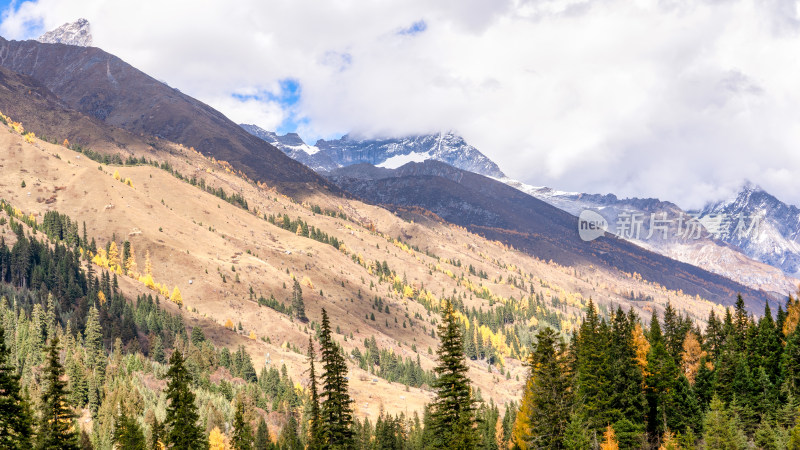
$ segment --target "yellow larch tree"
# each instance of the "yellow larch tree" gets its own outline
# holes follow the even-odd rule
[[[788,337],[800,323],[800,291],[798,294],[798,299],[796,299],[790,295],[787,304],[786,318],[784,322],[783,331],[784,335]]]
[[[600,450],[619,450],[619,446],[616,437],[615,432],[612,426],[608,425],[604,434],[603,441],[600,446]]]
[[[146,275],[150,275],[152,278],[152,266],[150,254],[149,250],[146,251],[145,260],[145,273]]]
[[[109,269],[115,270],[120,264],[119,250],[115,241],[112,241],[109,247],[108,256]]]
[[[68,139],[65,138],[62,144],[65,147],[69,147],[70,143],[69,143]]]
[[[661,445],[659,446],[659,450],[680,450],[681,448],[678,441],[673,433],[667,430],[663,435]]]
[[[115,170],[113,174],[113,178],[118,181],[122,180],[121,179],[121,176],[118,170]]]
[[[633,334],[633,341],[636,352],[636,362],[644,375],[646,375],[647,357],[650,347],[649,341],[647,339],[640,324],[636,323],[632,332]]]
[[[531,420],[534,408],[534,400],[533,396],[535,381],[532,377],[528,377],[520,404],[512,430],[512,440],[522,450],[528,450],[528,437],[533,426]]]
[[[177,286],[173,289],[172,295],[171,293],[170,299],[171,301],[179,306],[183,304],[182,296],[180,291]]]
[[[682,362],[682,369],[691,385],[694,385],[695,377],[700,367],[702,358],[708,355],[703,349],[696,335],[693,331],[689,331],[686,336],[683,343]]]
[[[125,262],[125,267],[127,275],[136,278],[138,278],[136,258],[135,255],[134,247],[131,243],[128,258]]]
[[[210,433],[209,438],[209,450],[225,450],[228,448],[225,441],[225,437],[218,427],[214,427]]]

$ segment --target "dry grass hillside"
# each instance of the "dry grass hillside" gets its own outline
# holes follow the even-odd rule
[[[526,371],[519,360],[529,344],[531,332],[547,315],[566,335],[580,320],[581,311],[590,297],[606,312],[614,305],[634,309],[645,318],[669,302],[693,318],[705,318],[714,305],[702,299],[667,290],[634,274],[607,273],[590,266],[568,268],[542,261],[420,213],[401,218],[381,208],[311,189],[304,198],[291,199],[267,185],[253,183],[233,172],[225,163],[210,160],[192,149],[165,143],[169,151],[153,152],[98,146],[93,150],[166,162],[186,178],[203,179],[205,185],[243,196],[249,209],[234,205],[153,165],[107,165],[88,159],[86,155],[21,134],[6,126],[0,126],[0,197],[39,220],[47,210],[57,210],[85,223],[90,236],[99,237],[98,249],[111,239],[131,241],[141,271],[150,252],[153,280],[171,292],[177,287],[184,301],[181,310],[190,326],[200,325],[217,345],[245,345],[256,365],[285,363],[292,377],[304,383],[305,359],[303,350],[323,307],[329,312],[336,335],[348,354],[355,347],[363,348],[364,338],[375,337],[378,346],[421,361],[423,369],[433,368],[438,340],[430,335],[439,319],[436,311],[441,297],[454,295],[463,301],[463,310],[486,311],[510,303],[519,311],[530,307],[531,291],[537,302],[525,323],[505,323],[495,333],[483,324],[472,337],[497,350],[498,361],[491,369],[485,360],[470,361],[470,376],[484,397],[501,405],[519,396]],[[431,391],[388,382],[361,370],[351,358],[350,389],[358,416],[418,410],[432,398]],[[288,306],[294,278],[301,280],[306,311],[311,322],[303,323],[255,301],[271,296]],[[343,243],[338,248],[269,223],[264,217],[286,215],[293,221],[297,218]],[[151,290],[138,280],[120,274],[121,287],[131,297]],[[385,261],[396,276],[381,277],[372,264]],[[7,225],[0,227],[0,235],[11,236]],[[374,297],[381,297],[382,312],[375,307]]]

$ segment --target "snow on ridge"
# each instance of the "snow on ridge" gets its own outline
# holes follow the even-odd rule
[[[432,158],[430,153],[425,153],[414,152],[407,154],[398,154],[390,157],[375,166],[390,169],[396,169],[408,163],[413,162],[420,163]]]
[[[66,23],[55,29],[47,32],[40,36],[37,40],[42,43],[59,44],[87,47],[92,46],[93,40],[91,33],[91,27],[89,21],[83,18],[81,18],[71,23]]]

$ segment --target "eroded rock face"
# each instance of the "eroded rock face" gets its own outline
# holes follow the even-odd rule
[[[81,18],[76,21],[71,23],[67,23],[55,29],[45,33],[37,39],[40,43],[57,43],[84,47],[88,47],[93,45],[90,23],[86,19]]]

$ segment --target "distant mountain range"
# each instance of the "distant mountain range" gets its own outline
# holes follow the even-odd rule
[[[347,135],[335,140],[320,140],[313,146],[307,145],[295,132],[281,136],[254,125],[242,124],[245,130],[284,151],[288,155],[319,172],[327,172],[343,167],[355,164],[366,163],[380,167],[397,168],[409,162],[420,162],[430,159],[444,162],[460,169],[500,179],[505,176],[495,163],[459,136],[452,132],[402,137],[375,139],[356,139]]]
[[[708,205],[698,212],[702,220],[721,215],[734,220],[723,221],[719,230],[721,240],[734,245],[753,258],[782,269],[786,273],[796,277],[800,276],[800,208],[782,202],[756,185],[747,183],[737,195],[725,201]],[[743,226],[754,226],[753,233],[737,233],[737,227]],[[745,219],[744,224],[740,224],[738,217]]]
[[[643,247],[680,261],[696,265],[756,288],[772,289],[785,294],[797,291],[797,282],[785,276],[800,277],[800,209],[782,202],[759,188],[747,184],[735,198],[708,206],[699,211],[685,211],[673,203],[656,199],[632,198],[620,199],[612,194],[601,195],[559,191],[548,187],[534,187],[506,177],[497,165],[462,138],[452,133],[396,138],[356,140],[347,136],[333,141],[320,140],[313,146],[307,144],[296,134],[277,135],[253,125],[241,125],[250,133],[263,139],[322,174],[341,178],[344,167],[356,166],[362,175],[368,172],[372,178],[386,178],[391,173],[381,169],[408,169],[404,164],[429,160],[439,161],[459,169],[493,178],[575,216],[585,209],[597,210],[612,225],[625,215],[641,214],[643,235],[622,236]],[[668,229],[647,238],[651,215],[670,219],[672,223]],[[692,221],[696,235],[690,239],[678,235],[688,229],[679,229],[678,219]],[[775,271],[763,266],[751,266],[745,262],[747,257],[781,270]],[[751,233],[744,235],[737,231],[741,217]],[[368,169],[364,164],[372,165],[377,169]],[[754,220],[757,227],[749,229]]]
[[[799,254],[796,231],[794,236],[784,217],[798,210],[779,201],[759,188],[746,184],[737,196],[739,202],[732,200],[707,207],[700,211],[685,211],[673,203],[651,198],[619,198],[612,194],[600,195],[560,191],[545,187],[536,187],[505,178],[506,183],[543,201],[577,216],[584,210],[594,210],[604,217],[614,232],[619,219],[639,215],[642,220],[641,234],[637,237],[631,235],[630,230],[623,237],[651,250],[681,261],[696,265],[754,287],[765,288],[769,287],[785,294],[795,293],[798,288],[796,262]],[[760,218],[747,236],[739,237],[734,231],[741,217],[748,229],[755,215]],[[668,229],[664,232],[656,232],[648,239],[652,216],[658,220],[667,219]],[[754,192],[760,192],[755,197],[767,196],[768,200],[761,203],[742,201],[742,197],[749,199]],[[744,259],[750,259],[776,268],[772,271],[763,266],[752,266]],[[691,229],[687,221],[692,221],[696,227]],[[719,222],[725,225],[726,229],[720,229]],[[739,209],[733,209],[730,205],[738,205]]]

